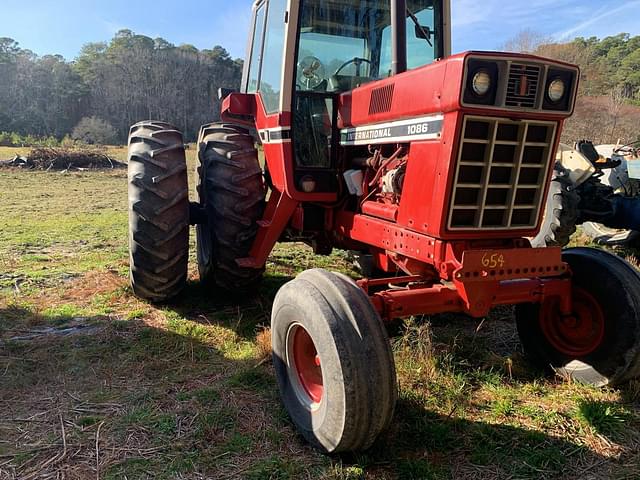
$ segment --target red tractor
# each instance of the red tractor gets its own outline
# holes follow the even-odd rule
[[[604,251],[588,249],[532,248],[529,239],[539,232],[551,178],[564,175],[553,166],[563,122],[572,114],[580,72],[575,66],[528,55],[474,52],[450,56],[449,0],[257,0],[253,8],[252,32],[241,91],[221,93],[223,122],[203,126],[199,134],[198,203],[189,204],[183,138],[175,128],[161,122],[142,122],[132,127],[129,144],[131,280],[135,294],[155,302],[173,298],[186,282],[189,224],[197,224],[197,253],[200,278],[214,289],[247,292],[259,282],[276,241],[304,241],[322,256],[336,248],[354,251],[368,260],[375,275],[356,282],[345,276],[320,269],[307,270],[281,288],[274,301],[271,317],[273,357],[281,397],[294,423],[307,440],[325,452],[365,450],[390,423],[397,395],[394,362],[384,322],[400,317],[458,312],[480,319],[498,305],[516,305],[516,321],[523,349],[536,364],[574,378],[602,385],[618,384],[640,374],[640,284],[637,272],[623,260]],[[255,143],[262,143],[266,164],[261,167]]]

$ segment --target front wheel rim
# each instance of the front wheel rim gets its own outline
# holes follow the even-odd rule
[[[322,370],[320,358],[312,338],[305,328],[297,322],[288,329],[286,342],[287,348],[288,377],[294,391],[300,402],[310,410],[315,410],[320,406],[324,392]]]
[[[560,353],[573,357],[583,357],[592,353],[600,346],[604,338],[605,330],[605,316],[599,303],[590,293],[579,287],[573,287],[572,298],[573,316],[563,316],[560,309],[560,300],[556,298],[549,299],[541,307],[539,320],[542,331],[549,343]]]

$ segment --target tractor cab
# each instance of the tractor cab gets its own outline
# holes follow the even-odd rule
[[[253,22],[242,86],[242,93],[257,94],[265,123],[278,127],[259,129],[262,144],[285,144],[283,156],[292,158],[294,164],[291,194],[333,194],[341,187],[335,174],[338,160],[340,111],[345,105],[340,96],[370,82],[388,78],[397,73],[429,64],[448,55],[450,51],[449,2],[440,0],[409,0],[400,2],[385,0],[259,0],[254,5]],[[278,174],[270,163],[274,180],[286,180]]]
[[[296,61],[295,88],[296,92],[308,91],[342,93],[372,81],[390,77],[393,73],[393,47],[391,7],[388,1],[378,0],[363,2],[356,0],[341,2],[315,1],[303,1],[299,22]],[[406,6],[405,31],[411,32],[406,35],[407,68],[414,68],[432,63],[436,59],[444,56],[444,44],[442,6],[432,0],[410,0]]]

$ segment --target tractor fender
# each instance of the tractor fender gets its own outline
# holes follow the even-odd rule
[[[625,150],[619,151],[619,145],[608,144],[610,145],[598,145],[594,147],[601,157],[615,161],[619,161],[620,165],[612,169],[604,169],[600,178],[600,182],[611,187],[617,192],[632,196],[637,196],[640,192],[638,192],[637,182],[633,179],[637,179],[640,173],[640,159],[632,154],[627,156]]]
[[[587,181],[596,171],[596,169],[593,165],[583,154],[569,146],[561,143],[558,148],[556,156],[556,163],[562,166],[565,170],[569,172],[569,179],[575,188]]]

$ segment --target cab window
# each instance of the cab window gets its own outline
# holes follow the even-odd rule
[[[267,113],[276,113],[279,109],[279,105],[283,68],[283,55],[285,36],[285,25],[286,0],[272,0],[268,1],[267,22],[264,45],[264,50],[259,85],[258,90],[261,94]]]
[[[407,5],[407,18],[406,22],[407,42],[407,68],[412,69],[432,63],[436,59],[444,56],[441,51],[441,33],[438,28],[440,13],[434,4],[433,0],[408,0]],[[391,25],[383,30],[381,68],[381,73],[385,72],[388,77],[391,72],[392,52]]]
[[[258,8],[256,12],[256,17],[253,38],[252,42],[250,63],[248,75],[247,93],[255,93],[258,88],[260,64],[262,55],[263,40],[265,16],[265,4],[263,3]]]

